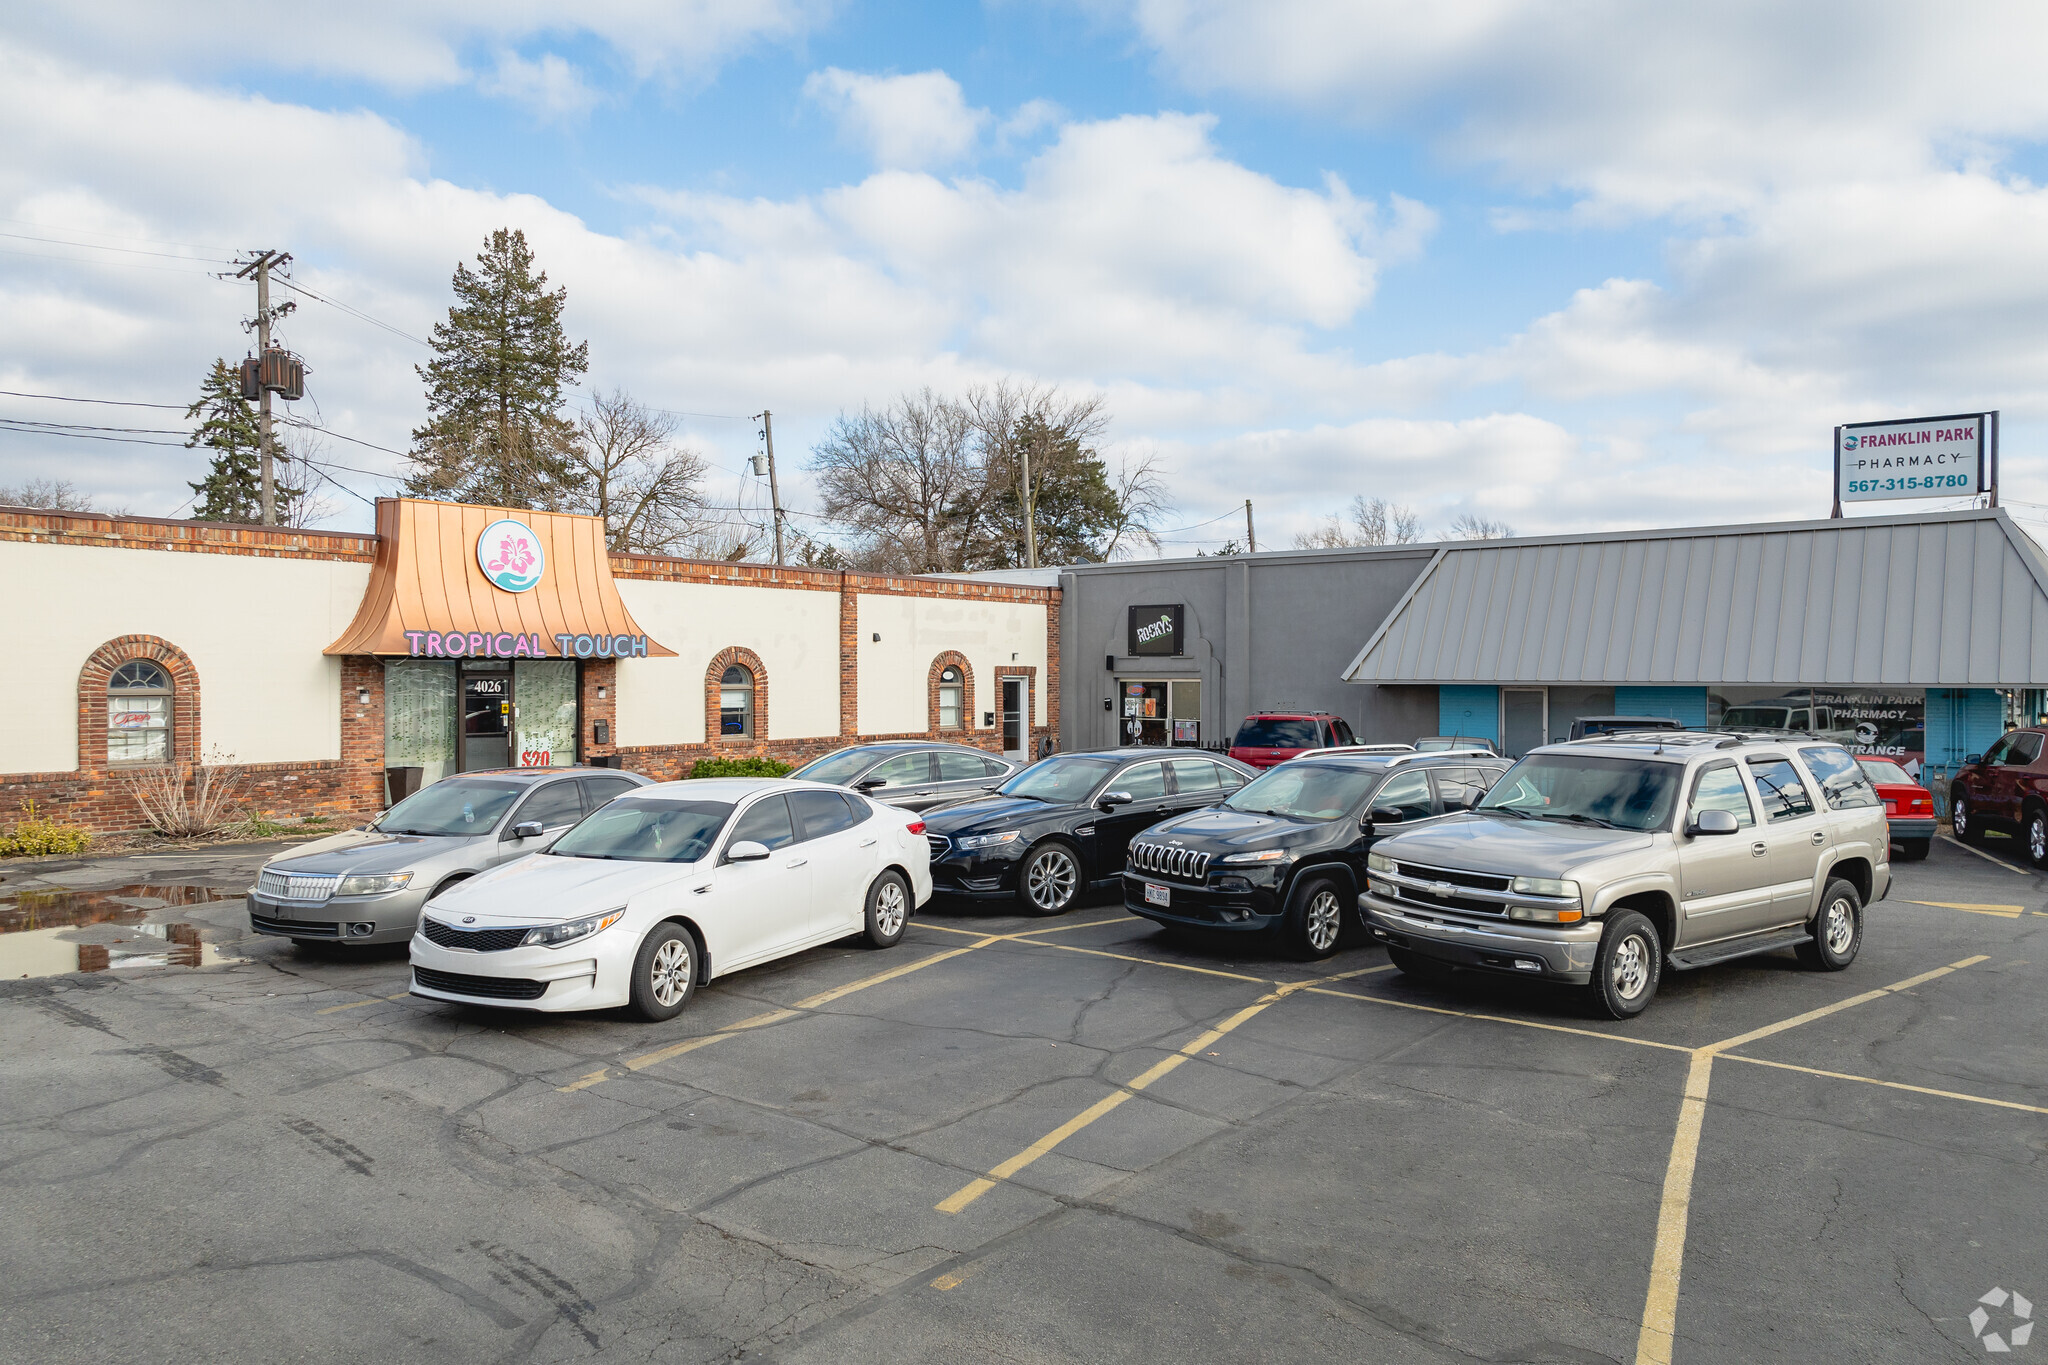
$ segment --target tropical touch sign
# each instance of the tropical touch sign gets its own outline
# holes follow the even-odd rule
[[[515,519],[501,519],[488,525],[478,538],[476,549],[477,561],[487,580],[501,590],[512,593],[528,591],[539,583],[545,568],[544,557],[538,537],[527,525]]]

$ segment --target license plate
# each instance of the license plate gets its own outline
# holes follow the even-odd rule
[[[1147,904],[1167,907],[1170,903],[1170,888],[1164,885],[1147,882],[1144,889],[1144,899]]]

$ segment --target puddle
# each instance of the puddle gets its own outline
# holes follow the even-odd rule
[[[144,883],[97,891],[34,890],[17,892],[0,902],[0,980],[71,973],[172,966],[200,967],[244,960],[223,954],[218,945],[203,942],[198,925],[150,916],[179,908],[240,898],[233,894],[197,885]]]

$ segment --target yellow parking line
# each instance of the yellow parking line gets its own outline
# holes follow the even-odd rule
[[[2023,869],[2015,867],[1994,855],[1966,844],[1948,835],[1942,835],[1943,841],[1959,849],[1984,859],[2005,870],[2024,876],[2031,875]]]
[[[2048,1108],[1964,1093],[1918,1086],[1847,1073],[1843,1073],[1783,1062],[1732,1054],[1723,1054],[1727,1059],[1827,1078],[1858,1082],[1912,1093],[2040,1114],[2048,1114]]]
[[[1028,945],[1149,965],[1255,983],[1264,983],[1267,979],[1250,975],[1169,962],[1143,957],[1063,944],[1023,940]]]
[[[2018,918],[2026,907],[2015,905],[1933,902],[1910,900],[1904,903],[1991,915],[2007,918]]]
[[[408,991],[389,996],[372,998],[346,1004],[322,1008],[315,1014],[324,1015],[407,998],[411,992]]]
[[[1311,993],[1417,1011],[1487,1022],[1495,1022],[1533,1029],[1566,1033],[1637,1046],[1689,1053],[1694,1050],[1682,1045],[1587,1029],[1403,1001],[1350,991],[1331,990],[1312,985],[1300,987]],[[1392,970],[1391,965],[1373,970]]]
[[[1033,929],[995,935],[983,930],[967,930],[914,920],[913,927],[969,937],[985,937],[1004,940],[1024,939],[1031,935],[1081,929],[1134,921],[1138,917],[1124,915],[1093,921],[1055,924]]]

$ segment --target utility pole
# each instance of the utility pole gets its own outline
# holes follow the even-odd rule
[[[772,412],[765,409],[760,416],[763,423],[762,431],[766,453],[766,471],[770,484],[773,513],[773,527],[775,559],[778,566],[785,565],[784,536],[784,512],[780,503],[772,433]],[[757,466],[756,473],[762,472]]]
[[[1033,423],[1027,429],[1026,439],[1019,444],[1022,481],[1022,495],[1024,518],[1026,568],[1036,569],[1038,565],[1035,530],[1035,498],[1031,475],[1030,450],[1031,441],[1043,424]]]
[[[273,315],[269,300],[270,273],[273,268],[285,266],[292,260],[289,254],[265,249],[237,272],[237,278],[248,279],[253,272],[258,290],[258,313],[254,325],[259,337],[259,356],[266,364],[271,347],[271,327]],[[266,526],[276,526],[273,460],[272,391],[267,383],[261,386],[259,418],[260,492],[261,523]],[[276,314],[281,316],[296,306],[288,302]]]
[[[1245,499],[1245,511],[1247,530],[1248,553],[1256,553],[1256,542],[1253,519],[1253,508],[1251,499]]]

